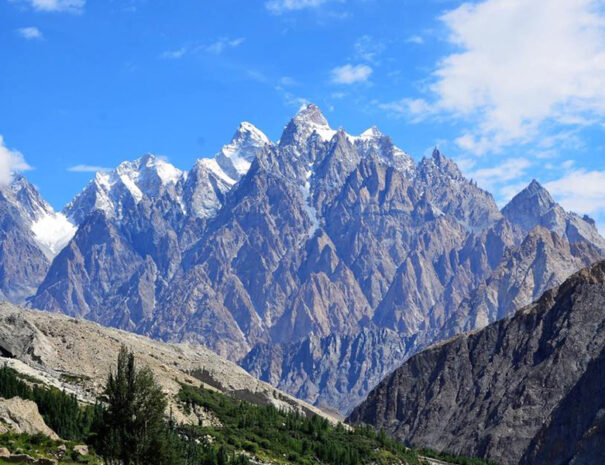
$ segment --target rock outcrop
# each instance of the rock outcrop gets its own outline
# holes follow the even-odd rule
[[[19,434],[24,433],[32,435],[38,434],[42,434],[52,439],[59,439],[58,435],[50,428],[47,426],[39,412],[36,403],[30,400],[25,400],[18,397],[14,397],[10,399],[0,398],[0,433],[11,432]]]

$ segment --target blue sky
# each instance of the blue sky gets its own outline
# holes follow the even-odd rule
[[[319,105],[334,128],[342,126],[354,135],[375,124],[417,160],[436,144],[502,203],[535,176],[567,207],[593,216],[605,227],[605,0],[486,0],[467,3],[451,0],[207,0],[201,1],[135,0],[0,0],[0,143],[0,183],[9,171],[23,170],[58,210],[93,176],[86,168],[109,167],[149,152],[164,156],[181,169],[188,169],[197,157],[210,156],[228,141],[240,120],[251,121],[275,140],[302,102],[312,101]]]

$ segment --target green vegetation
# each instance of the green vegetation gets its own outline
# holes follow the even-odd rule
[[[17,396],[35,402],[46,424],[61,437],[70,440],[83,441],[89,438],[96,420],[99,416],[101,409],[100,405],[81,407],[75,396],[66,393],[56,388],[46,386],[34,379],[29,377],[25,378],[21,376],[14,370],[4,365],[0,370],[0,397],[9,398]]]
[[[103,397],[96,405],[80,406],[74,396],[55,388],[45,386],[38,380],[20,375],[6,366],[0,369],[0,398],[17,396],[35,401],[45,422],[66,441],[55,441],[40,435],[0,434],[0,445],[36,457],[57,458],[60,464],[80,463],[118,465],[250,465],[255,459],[275,464],[324,465],[422,465],[421,456],[432,457],[457,465],[496,465],[482,460],[439,454],[425,449],[419,453],[388,437],[386,433],[367,426],[348,428],[341,424],[335,426],[320,416],[308,417],[297,413],[281,411],[272,406],[259,406],[213,391],[182,384],[177,400],[188,414],[202,409],[218,421],[194,426],[177,425],[171,420],[164,419],[168,401],[148,368],[137,368],[132,354],[122,347],[115,372],[109,374]],[[76,456],[74,440],[92,446],[88,457]]]
[[[433,458],[456,465],[500,465],[496,463],[476,458],[461,456],[445,453],[441,453],[428,449],[423,449],[418,452],[423,456]]]
[[[349,430],[342,425],[333,426],[325,419],[318,416],[308,417],[294,413],[282,412],[271,406],[259,406],[231,398],[222,394],[199,388],[183,385],[179,394],[179,399],[188,411],[198,406],[214,413],[222,425],[221,427],[200,426],[189,429],[189,434],[204,438],[216,448],[220,447],[231,453],[242,450],[263,460],[278,463],[314,464],[319,463],[339,465],[381,464],[403,463],[419,464],[420,462],[415,452],[388,437],[384,432],[377,432],[368,426]]]
[[[80,385],[84,383],[85,381],[89,381],[91,379],[87,376],[81,375],[77,375],[65,373],[60,374],[60,380],[67,383],[74,385]]]
[[[103,461],[91,451],[88,456],[84,457],[77,454],[73,448],[77,443],[72,441],[56,441],[40,434],[36,435],[18,434],[9,433],[0,435],[0,445],[16,453],[26,454],[35,459],[43,457],[57,459],[59,464],[72,464],[76,463],[94,465],[100,465]],[[0,465],[7,463],[0,458]]]
[[[147,464],[151,465],[177,463],[179,451],[171,437],[170,431],[164,419],[164,414],[167,404],[165,397],[148,367],[140,369],[135,368],[134,356],[123,347],[119,354],[116,372],[109,375],[104,395],[107,407],[103,413],[103,420],[98,431],[97,448],[108,464]]]

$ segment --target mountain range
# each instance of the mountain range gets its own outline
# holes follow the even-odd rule
[[[200,158],[189,171],[182,171],[153,154],[119,165],[115,170],[100,173],[58,214],[22,176],[0,189],[0,293],[8,301],[94,321],[166,341],[199,343],[236,362],[257,377],[311,403],[350,412],[383,377],[421,349],[465,330],[479,329],[514,312],[605,254],[605,241],[599,234],[592,219],[565,211],[536,180],[499,210],[493,197],[464,176],[454,162],[437,150],[417,163],[375,127],[355,136],[331,128],[318,106],[306,105],[286,126],[278,142],[273,142],[250,123],[241,123],[231,141],[212,158]]]

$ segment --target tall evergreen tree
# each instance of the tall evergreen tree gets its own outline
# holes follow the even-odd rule
[[[157,383],[148,367],[137,369],[133,355],[123,346],[119,353],[116,370],[109,374],[104,394],[107,405],[105,413],[104,424],[99,438],[101,453],[109,464],[136,465],[172,465],[179,462],[174,455],[173,447],[168,447],[170,432],[164,418],[167,401],[160,387]]]

